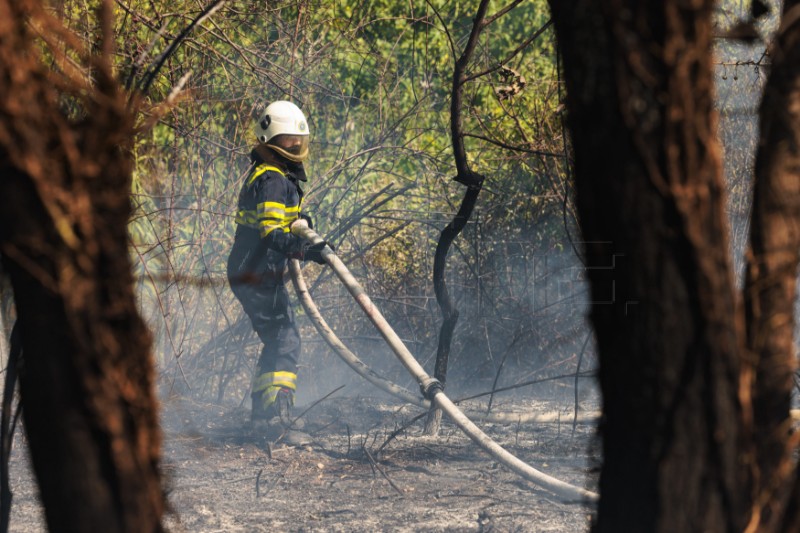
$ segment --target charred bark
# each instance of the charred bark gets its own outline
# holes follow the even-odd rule
[[[453,333],[459,317],[459,312],[448,293],[444,275],[445,271],[447,253],[451,244],[465,226],[473,210],[480,192],[480,185],[473,187],[469,187],[464,197],[460,208],[454,219],[442,232],[435,252],[433,276],[435,294],[442,313],[443,320],[440,328],[434,372],[434,377],[442,383],[446,384],[446,376]],[[441,420],[441,410],[432,405],[425,426],[425,433],[431,435],[439,434]]]
[[[462,120],[463,89],[467,79],[467,68],[485,23],[489,0],[482,0],[478,8],[470,36],[463,52],[457,61],[454,69],[451,99],[451,136],[457,173],[454,180],[467,186],[467,190],[455,217],[441,233],[434,255],[433,282],[436,298],[442,314],[442,324],[440,328],[434,373],[434,377],[443,384],[445,383],[452,339],[459,315],[454,303],[448,292],[445,277],[446,259],[450,246],[466,225],[473,211],[483,184],[484,177],[471,170],[468,163],[464,143]],[[425,426],[425,434],[436,435],[440,429],[442,412],[432,404]]]
[[[800,8],[798,0],[787,0],[784,4],[783,24],[771,48],[771,69],[767,79],[760,110],[760,140],[756,158],[751,229],[744,293],[746,336],[748,355],[742,372],[744,389],[752,398],[752,410],[747,419],[752,424],[755,458],[753,462],[754,498],[752,524],[760,531],[774,531],[781,520],[790,493],[792,478],[796,476],[792,454],[794,447],[788,437],[791,430],[790,408],[794,373],[797,366],[794,344],[796,281],[800,250],[800,103],[800,23],[797,18]]]
[[[596,531],[741,531],[747,510],[742,493],[744,474],[741,464],[742,430],[738,392],[740,332],[735,311],[737,305],[728,248],[720,157],[713,106],[711,1],[689,3],[667,0],[660,2],[556,0],[550,2],[564,65],[568,118],[575,158],[576,202],[584,241],[592,301],[590,315],[599,351],[599,378],[603,399],[601,434],[603,453]]]
[[[154,391],[154,367],[150,355],[151,337],[137,311],[133,293],[127,231],[132,164],[130,150],[134,120],[112,72],[110,58],[113,39],[110,2],[103,2],[100,12],[102,39],[96,51],[86,51],[34,0],[0,0],[0,201],[0,251],[14,291],[25,358],[19,377],[26,433],[48,525],[50,530],[99,531],[160,531],[165,504],[158,468],[160,441]],[[65,46],[85,62],[86,70],[50,69],[41,62],[41,42],[35,42],[35,35],[43,36],[45,47],[58,63]]]

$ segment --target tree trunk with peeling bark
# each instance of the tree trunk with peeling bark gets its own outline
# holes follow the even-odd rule
[[[754,489],[753,517],[751,521],[760,531],[797,530],[780,528],[792,483],[797,483],[793,455],[794,447],[788,438],[792,423],[789,413],[797,363],[794,344],[796,285],[797,269],[800,258],[800,66],[800,1],[786,0],[783,7],[785,20],[770,50],[771,64],[760,109],[760,140],[756,157],[751,228],[744,293],[747,352],[743,369],[743,385],[750,395],[751,408],[746,411],[746,420],[752,427],[756,460],[752,463]],[[792,501],[795,514],[798,501]]]
[[[689,4],[672,0],[659,2],[555,0],[550,3],[564,66],[568,115],[575,160],[576,203],[583,235],[592,303],[589,315],[596,334],[599,357],[599,381],[603,397],[601,493],[595,532],[642,531],[742,531],[747,518],[746,472],[742,465],[744,432],[738,394],[742,337],[728,246],[724,196],[712,81],[712,0]]]
[[[159,531],[165,504],[158,468],[160,448],[150,335],[138,313],[133,292],[127,230],[132,163],[129,149],[133,135],[133,117],[125,95],[114,78],[110,62],[113,43],[111,2],[102,2],[100,16],[101,39],[96,50],[81,50],[41,3],[33,0],[0,0],[0,157],[0,251],[13,286],[23,348],[20,383],[25,429],[49,529],[53,530],[96,531]],[[43,63],[37,38],[48,40],[45,46],[58,66],[65,46],[84,62],[83,69],[53,69]]]

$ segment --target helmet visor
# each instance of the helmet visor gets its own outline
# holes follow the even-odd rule
[[[300,162],[307,158],[309,150],[309,135],[280,134],[269,140],[268,145],[277,149],[277,151],[292,161]]]

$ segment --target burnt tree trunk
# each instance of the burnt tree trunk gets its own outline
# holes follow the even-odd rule
[[[472,55],[477,45],[479,35],[487,23],[486,16],[489,4],[489,0],[482,0],[478,7],[471,32],[463,53],[456,62],[452,82],[450,125],[452,142],[457,173],[454,180],[468,186],[459,209],[453,220],[442,231],[435,251],[433,273],[433,282],[436,298],[442,314],[442,323],[439,334],[434,372],[434,377],[445,385],[453,333],[457,324],[459,313],[449,294],[445,279],[446,260],[450,246],[466,225],[474,209],[484,181],[484,177],[471,170],[468,163],[464,141],[462,118],[462,111],[464,86],[467,81],[467,69]],[[438,435],[441,425],[442,411],[432,404],[426,420],[424,433],[428,435]]]
[[[760,140],[756,158],[751,229],[744,294],[747,348],[749,355],[743,369],[743,384],[752,395],[752,411],[746,411],[748,422],[752,424],[756,459],[753,463],[754,496],[752,524],[758,524],[759,531],[774,531],[782,519],[794,476],[793,446],[788,438],[791,428],[790,412],[794,373],[797,366],[794,343],[796,284],[800,247],[800,121],[800,24],[796,16],[800,0],[785,0],[784,5],[784,22],[771,48],[771,65],[760,109]]]
[[[741,531],[748,508],[742,491],[746,476],[740,463],[743,432],[738,394],[739,360],[742,333],[736,319],[737,303],[729,257],[720,156],[713,105],[711,0],[689,3],[672,0],[645,2],[614,0],[552,0],[551,7],[564,64],[568,117],[575,158],[576,203],[583,235],[592,300],[590,318],[596,334],[603,407],[601,435],[604,457],[600,475],[600,496],[595,532],[644,531]]]
[[[30,0],[0,0],[0,158],[0,251],[13,286],[23,349],[20,383],[25,428],[48,526],[52,530],[91,531],[159,531],[165,504],[158,469],[160,441],[154,391],[154,367],[150,355],[151,337],[135,307],[127,230],[132,162],[129,150],[134,119],[109,65],[113,43],[111,2],[102,2],[100,22],[102,36],[95,51],[83,50],[38,1]],[[47,39],[45,46],[57,66],[65,46],[84,62],[84,70],[45,67],[35,34]]]

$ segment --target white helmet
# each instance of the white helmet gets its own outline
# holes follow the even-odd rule
[[[308,156],[309,133],[307,121],[303,113],[295,104],[288,101],[275,101],[266,107],[255,126],[255,132],[257,139],[288,159],[295,162],[303,162]]]

